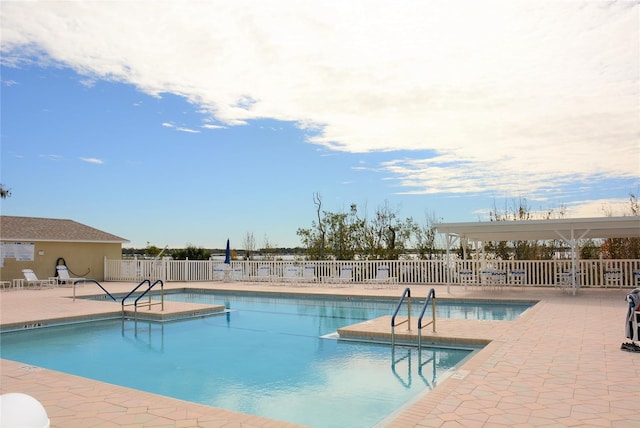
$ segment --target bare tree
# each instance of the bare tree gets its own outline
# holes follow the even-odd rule
[[[322,201],[320,193],[314,193],[313,197],[314,203],[316,207],[316,213],[318,224],[319,240],[318,245],[318,254],[320,259],[323,259],[325,255],[326,239],[326,231],[323,219],[322,218]]]
[[[326,253],[327,237],[327,225],[329,222],[329,217],[326,213],[322,211],[322,199],[319,193],[313,193],[313,201],[316,208],[316,216],[317,220],[313,221],[310,229],[301,228],[297,229],[297,234],[301,239],[303,244],[306,248],[307,257],[316,260],[323,260],[327,257]]]
[[[429,214],[425,213],[425,222],[421,225],[415,225],[413,232],[415,236],[415,248],[418,252],[418,257],[421,259],[432,259],[437,252],[435,243],[436,239],[436,233],[435,224],[437,219],[435,214]]]
[[[245,259],[250,261],[252,253],[255,251],[256,247],[256,243],[255,238],[252,232],[247,232],[243,239],[243,244],[245,251]]]
[[[600,247],[600,251],[604,258],[629,259],[636,259],[640,257],[640,238],[607,238]],[[635,216],[640,213],[640,204],[636,195],[631,192],[629,199],[629,204],[630,214]],[[608,216],[613,215],[609,211]]]
[[[262,250],[263,255],[266,260],[275,260],[275,244],[271,243],[266,234],[265,233],[264,240],[264,244]]]
[[[562,241],[556,240],[549,240],[547,241],[498,241],[490,242],[485,245],[486,250],[494,253],[500,258],[506,260],[512,258],[518,260],[551,259],[557,250],[563,247]],[[531,209],[527,203],[526,199],[522,197],[518,199],[513,199],[509,202],[505,201],[504,210],[498,209],[495,200],[493,208],[490,212],[490,221],[519,221],[534,220],[539,217],[543,219],[559,218],[563,218],[566,212],[566,207],[562,206],[557,209],[551,209],[540,212],[536,214]]]

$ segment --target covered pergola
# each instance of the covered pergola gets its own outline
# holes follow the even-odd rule
[[[561,240],[570,248],[572,272],[576,272],[576,253],[579,241],[591,239],[626,238],[640,238],[640,216],[623,216],[618,217],[559,219],[537,220],[481,222],[451,223],[438,223],[434,225],[437,232],[446,235],[447,259],[456,240],[464,242],[514,241]],[[575,274],[572,279],[572,285],[575,291]],[[447,284],[448,290],[451,282],[448,277]]]

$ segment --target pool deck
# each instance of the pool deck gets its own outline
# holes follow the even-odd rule
[[[383,423],[385,427],[521,427],[543,426],[564,427],[640,427],[640,354],[619,350],[624,338],[625,295],[631,290],[609,289],[582,289],[574,296],[553,288],[484,290],[473,287],[452,286],[448,295],[446,286],[434,287],[438,298],[529,300],[540,302],[515,321],[486,321],[438,319],[436,334],[428,327],[424,332],[429,339],[457,343],[488,343],[434,389],[408,404]],[[43,404],[54,428],[121,427],[292,427],[297,425],[192,403],[100,382],[3,359],[0,363],[0,393],[22,392],[33,396]],[[63,287],[51,289],[0,291],[0,323],[3,328],[20,326],[26,328],[49,323],[53,320],[113,316],[115,303],[71,299],[72,288]],[[402,289],[365,289],[364,285],[342,288],[304,287],[287,284],[198,282],[194,283],[167,283],[164,288],[194,288],[340,295],[401,296]],[[375,337],[390,334],[389,317],[383,318],[345,328],[342,334]],[[166,302],[165,310],[168,314],[204,310],[206,305]],[[104,286],[112,293],[127,292],[136,284],[105,282]],[[77,288],[78,295],[99,294],[99,288],[87,284]],[[424,298],[430,287],[412,284],[411,295]],[[416,334],[415,324],[408,334],[405,324],[396,330],[396,335]]]

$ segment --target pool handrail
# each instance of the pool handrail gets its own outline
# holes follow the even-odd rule
[[[408,286],[404,291],[392,316],[391,321],[391,326],[392,334],[391,341],[393,347],[395,344],[395,327],[403,324],[408,322],[408,328],[407,330],[411,331],[411,325],[410,321],[411,313],[411,294],[410,289]],[[408,312],[407,319],[397,324],[395,322],[396,317],[406,297],[407,298]]]
[[[149,279],[144,279],[133,289],[124,297],[122,298],[121,303],[122,309],[124,313],[124,311],[125,301],[135,292],[136,292],[138,288],[142,286],[143,284],[148,283],[150,287],[151,283]]]
[[[90,283],[94,283],[100,287],[114,302],[117,302],[117,299],[112,295],[97,281],[93,279],[80,279],[73,281],[73,301],[75,301],[76,295],[76,284],[89,282]]]
[[[421,312],[418,319],[418,348],[421,348],[421,344],[422,328],[432,324],[432,330],[435,334],[436,330],[436,300],[435,291],[432,287],[427,295],[426,299]],[[430,301],[432,304],[432,320],[423,326],[422,322],[427,306]]]
[[[148,293],[156,284],[160,283],[161,291],[161,301],[156,304],[162,304],[162,310],[164,310],[164,304],[163,306],[164,300],[164,284],[162,280],[158,279],[154,283],[150,284],[148,288],[134,301],[134,305],[136,309],[137,307],[138,301]],[[148,305],[151,305],[150,301]]]
[[[163,281],[159,279],[152,283],[147,279],[143,281],[122,300],[122,311],[124,316],[125,299],[138,289],[143,283],[147,282],[149,285],[146,290],[142,292],[140,296],[135,299],[134,303],[129,304],[134,306],[134,320],[137,326],[137,313],[138,303],[140,299],[146,296],[149,292],[152,289],[158,284],[160,284],[161,290],[161,298],[160,302],[152,303],[151,296],[149,294],[149,300],[146,304],[150,310],[152,305],[161,305],[161,311],[164,311],[164,285]]]

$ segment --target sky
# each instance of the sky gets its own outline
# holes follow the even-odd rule
[[[566,218],[629,214],[629,196],[640,192],[640,9],[637,1],[514,0],[368,1],[249,0],[221,1],[1,1],[0,6],[0,145],[0,182],[13,193],[0,202],[2,215],[71,219],[130,240],[124,247],[154,246],[223,248],[228,238],[235,249],[252,233],[258,247],[301,247],[297,229],[311,227],[316,215],[313,195],[320,195],[325,212],[348,212],[352,203],[368,218],[383,206],[418,223],[488,221],[490,209],[510,210],[522,200],[533,213],[564,210]]]

